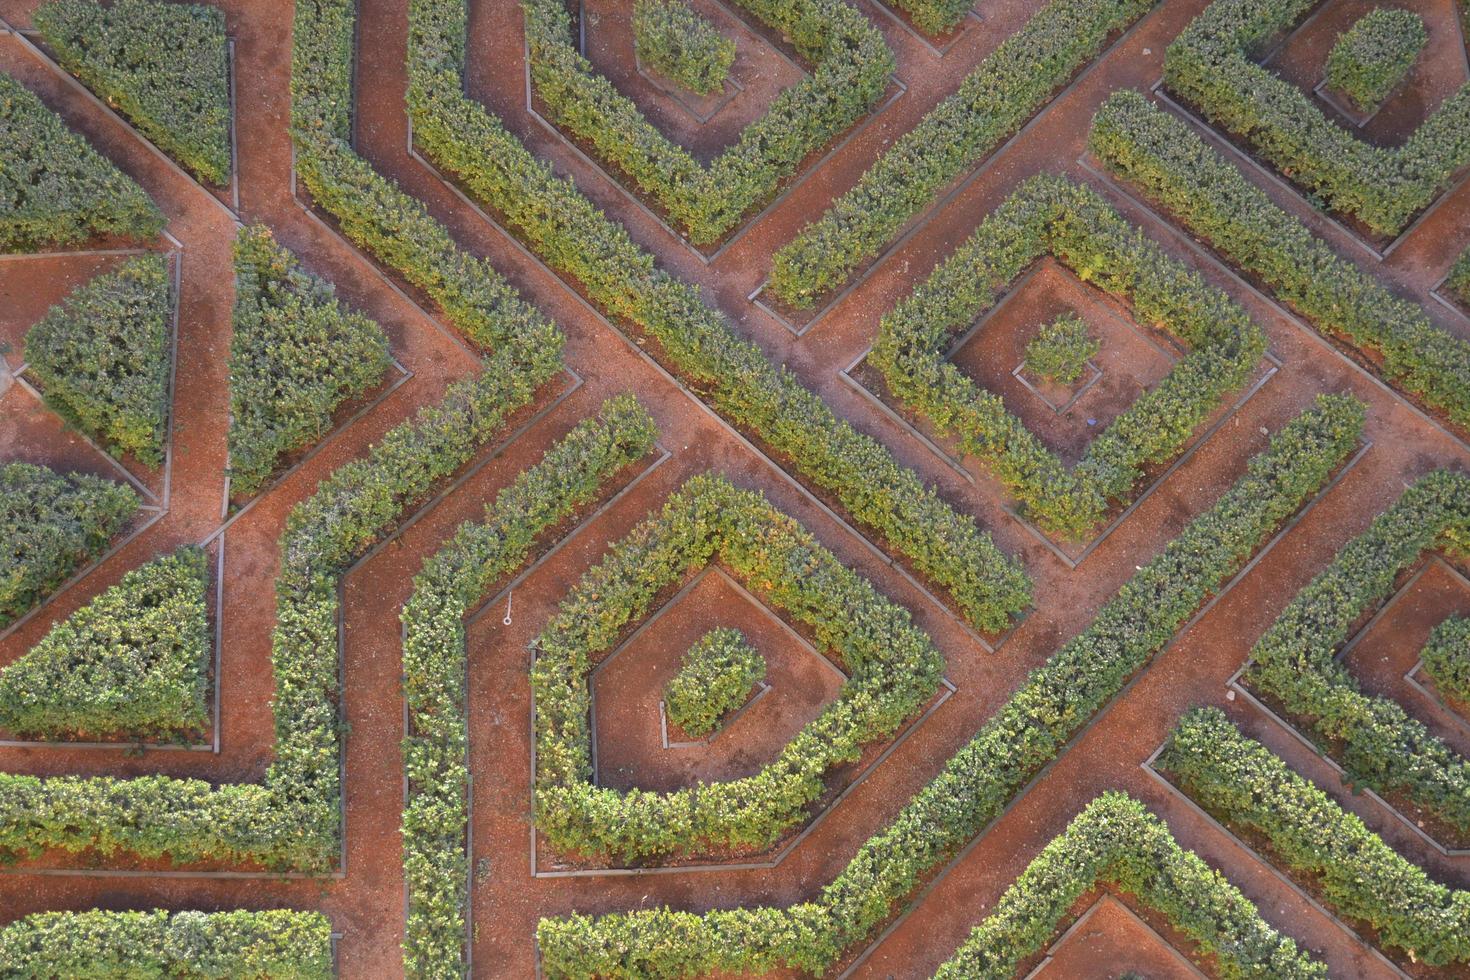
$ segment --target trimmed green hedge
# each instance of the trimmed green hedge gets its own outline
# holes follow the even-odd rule
[[[171,365],[170,330],[173,308],[172,286],[165,258],[150,253],[130,259],[113,272],[102,274],[76,289],[28,331],[25,341],[27,372],[39,383],[45,403],[77,430],[152,467],[162,466],[166,448]]]
[[[558,177],[478,104],[466,99],[461,89],[466,12],[463,0],[414,0],[410,7],[408,103],[416,144],[443,169],[458,176],[479,200],[504,216],[505,223],[550,265],[579,282],[591,299],[614,320],[632,324],[655,342],[655,350],[729,422],[756,437],[807,481],[834,498],[856,522],[876,530],[889,550],[905,557],[916,571],[947,591],[963,616],[980,630],[1001,631],[1030,601],[1030,581],[1020,564],[1000,551],[970,518],[957,513],[879,443],[841,419],[788,369],[772,365],[758,345],[740,338],[723,315],[704,302],[699,289],[656,268],[653,256],[634,243],[624,227],[608,219],[568,181]]]
[[[736,43],[719,32],[716,27],[685,4],[676,0],[637,0],[634,7],[633,30],[636,56],[643,65],[698,94],[711,95],[723,88],[736,54]]]
[[[1470,617],[1452,616],[1439,623],[1432,632],[1421,654],[1425,672],[1440,691],[1453,697],[1465,704],[1470,704]]]
[[[1378,147],[1326,117],[1306,92],[1253,61],[1250,52],[1291,28],[1318,4],[1319,0],[1215,0],[1168,46],[1163,77],[1169,90],[1203,113],[1210,122],[1242,141],[1311,198],[1338,212],[1352,216],[1379,235],[1398,235],[1470,162],[1470,82],[1445,99],[1407,141],[1397,147]]]
[[[1356,108],[1363,112],[1375,112],[1409,72],[1428,40],[1428,34],[1421,17],[1411,11],[1398,8],[1376,7],[1358,19],[1349,30],[1340,35],[1329,53],[1326,65],[1326,80],[1329,85],[1348,96]]]
[[[878,29],[845,0],[732,0],[788,40],[813,66],[812,72],[774,98],[765,114],[744,128],[738,140],[706,166],[647,121],[640,109],[580,54],[567,0],[520,0],[526,23],[531,81],[550,118],[591,148],[592,155],[611,165],[651,198],[695,245],[712,244],[732,230],[744,217],[769,202],[806,157],[860,120],[882,97],[897,63]]]
[[[720,628],[708,632],[685,653],[678,671],[665,686],[664,699],[668,720],[689,736],[703,738],[720,730],[725,715],[744,704],[753,690],[766,676],[765,659],[748,644],[738,629]]]
[[[1261,281],[1282,301],[1310,322],[1322,335],[1344,339],[1371,356],[1387,379],[1418,396],[1462,427],[1470,427],[1470,343],[1434,325],[1416,303],[1397,298],[1374,277],[1340,256],[1296,218],[1275,205],[1269,197],[1180,120],[1158,108],[1136,91],[1115,92],[1096,114],[1089,140],[1090,149],[1111,171],[1135,184],[1193,234],[1202,238],[1231,263]]]
[[[1076,315],[1069,312],[1044,325],[1026,346],[1023,364],[1026,371],[1044,379],[1070,386],[1079,380],[1088,361],[1100,352],[1101,344],[1090,335],[1086,322]]]
[[[375,321],[340,304],[330,283],[301,269],[292,253],[277,244],[267,227],[257,225],[240,230],[234,246],[235,295],[232,338],[228,363],[230,391],[229,462],[232,496],[246,497],[256,493],[271,476],[281,456],[313,444],[330,428],[333,412],[344,402],[378,385],[391,362],[386,336]]]
[[[1183,717],[1157,761],[1189,796],[1228,825],[1268,841],[1268,856],[1298,874],[1339,913],[1371,924],[1377,944],[1398,948],[1415,961],[1435,966],[1470,961],[1470,892],[1441,885],[1389,846],[1357,816],[1342,809],[1329,795],[1295,772],[1265,746],[1243,735],[1219,709],[1201,708]]]
[[[935,974],[935,980],[1010,980],[1020,965],[1044,949],[1075,902],[1103,881],[1135,896],[1141,904],[1165,917],[1173,928],[1199,945],[1199,952],[1214,957],[1220,974],[1234,977],[1327,978],[1327,968],[1262,919],[1256,907],[1221,874],[1193,853],[1179,846],[1162,820],[1123,792],[1101,795],[1080,812],[1062,834],[1049,843],[999,899],[993,911]]]
[[[62,65],[111,105],[133,121],[144,135],[207,184],[228,184],[231,172],[229,62],[224,12],[215,6],[152,0],[115,0],[105,7],[92,0],[51,0],[35,10],[33,23]]]
[[[332,980],[335,975],[329,920],[318,912],[276,910],[207,912],[123,911],[44,912],[26,916],[0,928],[0,960],[6,977],[16,980],[115,980],[119,978],[196,978],[202,980],[257,980],[263,976],[293,980]]]
[[[0,540],[7,544],[0,548],[0,628],[17,619],[67,579],[78,567],[99,556],[137,511],[142,501],[130,487],[97,477],[74,473],[64,475],[43,466],[17,462],[0,465]]]
[[[56,739],[188,736],[209,725],[207,688],[212,642],[206,599],[208,588],[207,558],[200,548],[187,546],[127,573],[118,583],[57,625],[26,654],[0,669],[0,726],[20,737]]]
[[[583,420],[533,467],[524,471],[487,506],[483,522],[461,524],[451,541],[425,562],[401,615],[404,624],[403,671],[410,730],[402,745],[408,785],[403,815],[404,870],[408,899],[403,964],[407,977],[459,978],[463,972],[468,871],[467,656],[464,617],[494,584],[525,563],[538,537],[590,502],[616,473],[651,450],[657,433],[652,419],[630,394],[605,402],[598,418]]]
[[[991,823],[1035,773],[1056,757],[1067,744],[1174,635],[1202,603],[1235,574],[1278,526],[1302,506],[1349,456],[1358,440],[1363,420],[1363,405],[1345,396],[1320,396],[1316,406],[1277,432],[1269,448],[1249,461],[1245,475],[1126,583],[1086,630],[1056,651],[888,825],[862,845],[845,870],[814,899],[785,908],[757,907],[712,911],[703,915],[659,909],[590,917],[579,915],[540,921],[538,933],[543,969],[551,977],[689,976],[718,970],[759,973],[785,967],[820,974],[889,919],[925,879]]]
[[[1016,33],[1006,39],[967,76],[954,94],[947,97],[902,136],[816,221],[775,254],[769,285],[776,297],[791,307],[804,308],[841,287],[861,264],[874,257],[947,186],[1015,132],[1100,51],[1111,35],[1128,27],[1153,6],[1153,0],[1051,0]]]
[[[1147,466],[1173,459],[1227,395],[1247,384],[1267,344],[1262,329],[1226,294],[1174,260],[1115,212],[1097,192],[1062,177],[1036,176],[1021,184],[931,276],[882,319],[870,359],[902,404],[929,421],[940,433],[957,435],[964,451],[981,459],[1016,500],[1020,511],[1048,532],[1080,539],[1104,519],[1111,501],[1126,501]],[[1160,326],[1191,348],[1162,381],[1144,393],[1090,443],[1083,458],[1071,469],[1006,408],[1001,397],[979,386],[945,356],[953,337],[974,323],[1037,260],[1050,254],[1100,289],[1128,301],[1138,322]]]
[[[601,562],[585,573],[533,644],[531,684],[535,704],[535,824],[555,849],[625,861],[700,851],[763,848],[808,816],[807,808],[826,788],[825,777],[840,764],[858,759],[864,746],[887,738],[920,710],[939,688],[944,658],[903,608],[882,596],[869,582],[820,545],[798,522],[777,510],[758,492],[740,490],[715,475],[694,477],[610,549]],[[593,783],[588,675],[593,665],[664,592],[717,559],[768,604],[804,624],[845,668],[849,678],[833,701],[782,748],[777,758],[750,777],[696,785],[667,793],[637,790],[625,793]]]
[[[50,245],[73,245],[98,236],[114,235],[146,240],[154,237],[165,227],[165,218],[149,196],[133,181],[76,134],[34,95],[5,73],[0,73],[0,252],[33,252]]]
[[[1462,832],[1470,832],[1470,762],[1413,718],[1395,701],[1364,693],[1346,666],[1335,658],[1354,625],[1391,595],[1398,579],[1430,549],[1445,548],[1470,556],[1470,476],[1441,469],[1421,478],[1363,532],[1340,551],[1331,565],[1301,590],[1252,650],[1252,659],[1241,680],[1254,690],[1269,695],[1286,715],[1342,763],[1352,781],[1384,793],[1401,793]]]

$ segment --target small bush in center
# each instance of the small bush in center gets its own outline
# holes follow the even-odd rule
[[[1411,11],[1393,8],[1376,8],[1365,15],[1338,38],[1329,55],[1326,68],[1328,85],[1348,96],[1360,111],[1375,112],[1407,74],[1427,42],[1427,31],[1421,18]]]
[[[1090,336],[1085,322],[1074,314],[1065,314],[1042,327],[1038,335],[1029,342],[1025,351],[1025,370],[1048,380],[1068,385],[1078,380],[1088,360],[1099,352],[1101,344]]]
[[[701,95],[710,95],[723,89],[736,53],[735,42],[723,35],[707,20],[682,3],[668,0],[637,0],[633,23],[636,55],[645,66]]]
[[[665,688],[665,703],[668,719],[691,737],[703,738],[719,730],[725,715],[745,703],[752,688],[765,679],[766,663],[760,654],[748,644],[740,631],[730,628],[718,628],[707,633],[685,654],[679,670]]]

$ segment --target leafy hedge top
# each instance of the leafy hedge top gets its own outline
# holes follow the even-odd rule
[[[163,463],[167,433],[171,364],[170,335],[173,301],[167,262],[162,255],[149,254],[129,259],[115,271],[100,275],[76,289],[26,333],[25,346],[28,371],[40,384],[46,404],[82,432],[155,468]]]
[[[665,686],[665,703],[669,721],[692,737],[701,738],[718,730],[725,715],[745,703],[755,685],[762,681],[766,672],[766,661],[745,639],[738,629],[718,628],[707,633],[684,654],[679,670]]]
[[[0,252],[31,252],[48,245],[72,245],[97,236],[114,235],[150,240],[162,230],[166,219],[148,195],[133,181],[70,129],[36,97],[11,77],[0,72]]]
[[[1044,325],[1026,346],[1024,362],[1026,370],[1046,379],[1071,385],[1079,379],[1088,360],[1097,354],[1101,348],[1100,343],[1090,335],[1087,325],[1078,315],[1068,313]]]
[[[678,0],[637,0],[634,7],[633,26],[635,49],[638,59],[652,69],[701,95],[712,95],[723,87],[736,54],[735,42],[721,34],[709,21]]]
[[[1445,286],[1465,307],[1470,308],[1470,246],[1459,256],[1451,269],[1445,282]]]
[[[1399,8],[1375,7],[1339,36],[1329,54],[1326,66],[1326,77],[1329,84],[1349,95],[1359,110],[1375,111],[1408,73],[1429,38],[1422,19],[1414,12]]]
[[[137,124],[142,133],[208,184],[223,185],[229,181],[231,169],[229,72],[224,12],[215,6],[152,0],[115,0],[106,7],[93,0],[51,0],[35,10],[34,24],[63,66]]]
[[[1445,619],[1434,628],[1421,654],[1425,671],[1441,691],[1465,704],[1470,704],[1470,616],[1452,616]]]

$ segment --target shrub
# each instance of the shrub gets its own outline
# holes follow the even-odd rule
[[[207,689],[212,640],[206,605],[208,583],[206,554],[199,548],[186,547],[127,573],[120,581],[55,627],[31,650],[0,670],[0,726],[21,737],[50,739],[179,736],[195,733],[208,726]]]
[[[63,475],[46,467],[17,462],[0,465],[0,539],[8,543],[0,550],[0,628],[15,620],[68,578],[81,565],[99,556],[139,508],[141,500],[131,488],[105,479],[74,473]]]
[[[956,92],[939,103],[912,129],[902,136],[816,221],[775,254],[769,285],[773,293],[788,306],[804,309],[842,286],[862,263],[874,257],[948,185],[1014,133],[1101,50],[1109,35],[1124,29],[1153,7],[1153,0],[1051,0],[1016,33],[1005,40],[966,77]]]
[[[1406,76],[1429,39],[1421,16],[1405,9],[1376,7],[1363,16],[1347,31],[1340,35],[1329,53],[1326,65],[1326,81],[1332,87],[1346,94],[1361,112],[1375,112]]]
[[[105,8],[94,0],[51,0],[35,10],[34,25],[64,67],[133,121],[142,133],[207,184],[227,184],[231,174],[229,64],[224,12],[211,5],[165,2],[161,0],[115,0]]]
[[[1040,176],[1024,181],[924,283],[882,319],[870,359],[897,398],[943,433],[956,433],[964,451],[980,458],[1014,497],[1022,513],[1049,532],[1078,539],[1103,520],[1110,500],[1126,500],[1147,466],[1172,459],[1226,396],[1247,383],[1266,345],[1262,329],[1224,293],[1178,263],[1115,212],[1097,192],[1061,177]],[[1090,443],[1082,460],[1070,469],[1008,410],[999,396],[978,386],[944,355],[952,337],[973,323],[1034,261],[1050,254],[1102,289],[1129,302],[1138,321],[1159,325],[1191,348],[1162,382],[1141,396]]]
[[[1109,600],[1086,630],[1066,644],[1029,677],[992,718],[884,828],[863,844],[847,867],[815,899],[784,907],[718,909],[702,915],[665,909],[541,920],[538,930],[542,969],[551,977],[691,976],[703,972],[762,973],[784,968],[823,974],[845,951],[874,932],[930,875],[996,818],[1006,805],[1167,642],[1208,596],[1219,589],[1282,522],[1303,505],[1353,450],[1363,423],[1363,405],[1345,396],[1320,396],[1316,406],[1277,432],[1268,449],[1248,462],[1245,474]]]
[[[744,704],[755,686],[765,678],[766,664],[759,652],[752,648],[737,629],[722,628],[710,631],[685,654],[679,670],[665,687],[665,704],[669,720],[689,736],[700,739],[720,730],[725,715]]]
[[[282,455],[309,445],[330,428],[334,411],[346,400],[360,395],[378,384],[391,363],[386,336],[373,320],[340,304],[330,283],[301,269],[290,252],[278,245],[265,226],[242,228],[233,247],[236,289],[229,363],[230,387],[230,423],[228,438],[232,495],[244,497],[256,493],[270,477]]]
[[[1445,282],[1445,288],[1465,307],[1470,308],[1470,248],[1467,248],[1457,259],[1454,265],[1451,269]]]
[[[1376,235],[1395,236],[1446,187],[1459,170],[1470,162],[1470,82],[1448,97],[1408,140],[1396,147],[1376,147],[1326,117],[1305,92],[1250,59],[1250,51],[1288,30],[1318,4],[1318,0],[1214,0],[1170,45],[1166,53],[1164,79],[1168,89],[1202,112],[1211,122],[1248,145],[1314,201],[1357,219]]]
[[[1452,616],[1439,623],[1432,632],[1421,656],[1426,673],[1440,690],[1466,704],[1470,704],[1470,617]]]
[[[1470,892],[1440,885],[1390,847],[1357,816],[1342,809],[1329,795],[1293,771],[1265,746],[1244,736],[1219,709],[1205,708],[1186,714],[1170,737],[1158,762],[1189,796],[1228,825],[1268,841],[1270,856],[1305,879],[1339,913],[1370,923],[1377,943],[1401,949],[1413,960],[1435,966],[1470,961]]]
[[[49,245],[72,245],[97,236],[112,235],[149,240],[163,229],[166,219],[146,193],[50,111],[39,99],[6,74],[0,73],[0,252],[31,252]]]
[[[634,243],[624,228],[608,219],[567,180],[558,177],[478,104],[466,99],[461,88],[466,13],[462,0],[416,0],[410,6],[408,103],[416,144],[435,162],[464,181],[470,193],[496,212],[542,258],[577,283],[612,320],[633,324],[656,344],[655,350],[731,424],[755,436],[812,484],[831,496],[856,522],[876,529],[890,550],[904,556],[917,572],[947,590],[963,616],[980,630],[999,631],[1030,601],[1030,581],[1018,563],[1001,552],[970,518],[959,515],[881,445],[841,419],[787,368],[774,366],[757,345],[738,337],[725,317],[703,302],[699,289],[655,267],[654,257]],[[341,9],[341,31],[351,38],[350,13]]]
[[[1074,314],[1066,314],[1043,326],[1038,333],[1026,346],[1024,364],[1027,371],[1048,380],[1068,385],[1075,383],[1081,376],[1086,363],[1100,351],[1100,343],[1089,334],[1086,323]]]
[[[974,0],[887,0],[907,14],[910,20],[922,31],[935,35],[948,33],[953,30],[975,6]]]
[[[26,333],[27,370],[41,386],[45,403],[77,430],[156,468],[163,463],[167,432],[171,364],[170,337],[173,300],[167,263],[162,256],[149,254],[129,260],[113,272],[102,274],[74,291]]]
[[[636,56],[649,68],[701,95],[711,95],[723,88],[736,54],[736,42],[724,36],[707,20],[678,0],[637,0],[634,9],[633,26]]]
[[[1095,117],[1089,143],[1091,151],[1118,175],[1131,181],[1195,235],[1206,240],[1230,262],[1260,280],[1324,336],[1341,338],[1370,356],[1387,378],[1441,411],[1459,426],[1470,427],[1470,343],[1434,325],[1417,304],[1395,297],[1380,282],[1345,259],[1284,210],[1180,121],[1152,105],[1136,91],[1113,93]]]
[[[295,980],[331,980],[335,975],[329,920],[320,913],[275,909],[260,911],[185,912],[147,911],[118,911],[46,912],[25,916],[0,928],[0,961],[5,964],[7,976],[29,980],[53,978],[154,977],[240,978],[279,977]]]

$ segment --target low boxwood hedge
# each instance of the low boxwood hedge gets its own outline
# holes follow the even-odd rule
[[[1045,530],[1079,539],[1103,520],[1111,501],[1126,501],[1147,466],[1172,459],[1227,395],[1246,385],[1267,345],[1262,328],[1223,292],[1177,262],[1116,213],[1096,191],[1060,177],[1038,176],[1023,182],[931,276],[882,319],[870,359],[896,398],[944,434],[956,434],[964,451],[981,459],[1015,499],[1021,512]],[[1188,346],[1190,351],[1163,379],[1114,420],[1090,443],[1083,458],[1071,469],[1006,408],[1000,396],[981,387],[945,356],[949,344],[1007,291],[1029,266],[1048,254],[1131,306],[1136,320],[1162,328]]]
[[[637,58],[643,65],[698,94],[710,95],[723,89],[736,53],[735,42],[719,32],[716,27],[685,4],[676,0],[637,0],[634,6],[633,23],[634,45]]]
[[[1465,704],[1470,704],[1470,617],[1454,616],[1445,619],[1434,628],[1421,654],[1424,670],[1439,690]]]
[[[1364,418],[1362,404],[1346,396],[1320,396],[1315,406],[1276,433],[1269,448],[1249,461],[1244,475],[1106,603],[1088,628],[1056,651],[885,828],[865,842],[844,870],[813,899],[790,906],[717,909],[702,915],[665,909],[541,920],[538,930],[542,969],[552,977],[690,976],[720,970],[757,973],[783,968],[821,973],[893,915],[927,877],[990,824],[1036,772],[1057,756],[1073,738],[1171,638],[1200,605],[1246,563],[1272,532],[1323,485],[1356,445]]]
[[[745,639],[738,629],[718,628],[707,633],[684,654],[678,671],[665,686],[664,700],[668,721],[691,737],[703,738],[719,730],[725,716],[745,703],[766,674],[766,661]]]
[[[1428,34],[1421,17],[1414,12],[1398,8],[1379,7],[1371,10],[1340,35],[1330,51],[1326,64],[1326,80],[1329,86],[1347,95],[1355,107],[1362,112],[1375,112],[1407,75],[1428,40]]]

